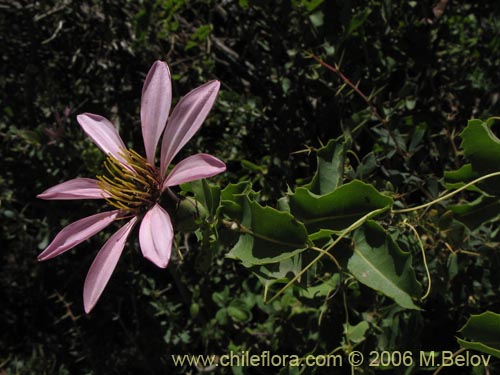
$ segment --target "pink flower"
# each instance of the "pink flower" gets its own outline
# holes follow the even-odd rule
[[[171,82],[169,69],[166,63],[157,60],[151,68],[143,86],[141,104],[141,124],[146,156],[143,157],[125,146],[116,129],[105,117],[87,113],[76,116],[79,124],[96,145],[109,156],[105,165],[109,176],[97,176],[97,180],[86,178],[76,178],[54,186],[40,194],[38,198],[49,200],[103,199],[115,209],[81,219],[63,228],[49,245],[38,257],[40,261],[53,258],[71,249],[100,231],[117,219],[128,219],[126,223],[108,239],[95,258],[86,277],[83,295],[85,312],[89,313],[95,305],[113,273],[128,237],[135,225],[140,221],[139,240],[143,256],[162,269],[168,266],[174,234],[170,217],[166,210],[159,204],[162,194],[170,187],[199,179],[211,177],[225,171],[225,164],[213,156],[201,153],[190,156],[180,162],[167,174],[168,167],[179,151],[199,129],[209,112],[216,98],[220,85],[219,81],[211,81],[193,90],[181,99],[169,116],[171,101]],[[155,165],[155,151],[163,132],[159,169]]]

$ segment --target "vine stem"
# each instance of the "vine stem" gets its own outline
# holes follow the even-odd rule
[[[467,350],[466,348],[461,348],[452,354],[452,358],[454,358],[461,353]],[[445,367],[444,364],[441,364],[441,366],[437,368],[435,372],[431,375],[438,375],[442,370]]]
[[[340,264],[336,258],[331,254],[325,250],[314,246],[313,246],[309,248],[325,255],[331,259],[331,260],[336,266],[339,271],[342,271],[342,268]]]
[[[392,213],[395,214],[405,213],[419,210],[420,209],[426,208],[447,199],[468,188],[471,186],[476,184],[484,180],[494,177],[500,176],[500,171],[485,175],[474,180],[457,189],[434,200],[418,206],[402,209],[396,210],[392,210]]]
[[[426,292],[421,298],[422,301],[428,297],[431,291],[432,282],[430,272],[427,261],[425,253],[425,249],[424,247],[421,239],[416,228],[405,220],[403,224],[409,227],[414,234],[418,241],[419,245],[421,251],[425,269],[427,274],[428,284]]]
[[[361,226],[361,225],[372,217],[386,210],[385,207],[370,212],[359,219],[343,231],[340,234],[335,240],[295,276],[282,288],[269,300],[265,303],[271,303],[278,297],[282,294],[302,276],[306,272],[315,264],[327,253],[335,246],[346,236],[351,232]]]

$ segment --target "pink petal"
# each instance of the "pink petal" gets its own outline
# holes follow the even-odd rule
[[[99,199],[109,196],[105,193],[97,185],[98,181],[90,178],[76,178],[54,186],[37,195],[37,198],[48,200],[63,200],[86,199]]]
[[[144,257],[149,260],[157,266],[161,268],[167,267],[170,258],[173,235],[173,230],[170,218],[168,214],[160,205],[156,204],[144,216],[140,227],[139,238],[141,249]]]
[[[84,301],[84,309],[87,314],[92,310],[101,295],[111,276],[116,266],[125,245],[127,239],[137,220],[137,217],[134,217],[126,224],[111,236],[98,253],[91,266],[85,280],[83,297]]]
[[[181,161],[174,167],[165,180],[163,185],[163,189],[184,183],[214,176],[225,171],[227,166],[220,160],[211,155],[200,153],[191,156]]]
[[[169,119],[165,132],[163,136],[161,152],[161,174],[164,175],[171,161],[180,150],[192,137],[198,130],[207,116],[217,96],[220,85],[219,81],[211,81],[193,90],[181,99],[174,109]]]
[[[36,258],[41,261],[53,258],[71,249],[94,235],[109,225],[116,217],[119,212],[118,210],[114,210],[93,215],[79,220],[70,224],[61,230],[45,250]]]
[[[116,129],[111,122],[102,116],[88,113],[77,115],[77,120],[85,132],[92,140],[106,155],[110,154],[126,164],[123,158],[119,154],[121,150],[126,148]]]
[[[142,131],[147,159],[154,166],[155,151],[158,142],[165,127],[170,109],[172,95],[170,73],[167,64],[161,61],[156,61],[151,68],[144,83],[141,102],[141,117]]]

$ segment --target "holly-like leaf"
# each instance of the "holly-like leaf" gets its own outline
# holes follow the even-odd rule
[[[500,171],[500,141],[491,129],[494,121],[490,119],[485,122],[477,119],[469,120],[467,127],[461,132],[462,142],[461,146],[464,150],[464,154],[471,161],[472,171],[480,175],[484,175],[493,172]],[[487,192],[497,195],[500,194],[500,177],[488,179],[478,186]]]
[[[263,207],[245,195],[242,202],[242,220],[238,227],[242,233],[237,243],[227,255],[229,258],[238,259],[247,267],[271,263],[275,263],[291,257],[299,253],[307,248],[307,232],[305,226],[294,218],[290,213],[279,211],[270,207]]]
[[[221,209],[222,213],[234,220],[241,221],[243,213],[243,203],[245,200],[245,196],[251,196],[253,200],[258,194],[250,190],[251,185],[249,181],[244,181],[236,184],[230,184],[225,187],[221,192],[220,198],[221,200]]]
[[[473,341],[468,341],[458,338],[457,339],[458,343],[464,348],[476,350],[493,355],[494,356],[500,358],[500,314],[488,311],[478,315],[472,315],[463,327],[458,331],[464,336]]]
[[[355,233],[353,238],[354,242],[354,253],[348,263],[348,269],[355,276],[357,280],[371,288],[382,293],[391,298],[398,304],[403,307],[409,309],[420,309],[413,303],[413,298],[418,298],[421,294],[421,286],[416,278],[415,272],[412,266],[412,259],[411,254],[402,251],[389,234],[377,223],[373,221],[368,221],[360,228]]]
[[[309,233],[314,233],[323,229],[327,229],[336,231],[340,231],[346,228],[364,216],[375,210],[383,210],[376,213],[381,213],[384,209],[389,209],[394,201],[391,198],[380,193],[371,185],[357,180],[355,180],[347,184],[341,186],[334,191],[326,195],[319,196],[302,187],[286,197],[288,205],[291,213],[305,224]]]
[[[341,137],[336,139],[332,139],[324,146],[317,150],[317,169],[311,182],[303,187],[308,189],[315,194],[322,195],[327,194],[335,190],[342,183],[344,172],[345,155],[350,146],[350,142],[346,141],[346,137]]]

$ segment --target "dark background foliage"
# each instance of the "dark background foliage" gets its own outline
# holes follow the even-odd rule
[[[0,129],[2,172],[0,176],[1,257],[0,262],[0,374],[114,374],[186,372],[172,367],[170,353],[214,354],[247,349],[280,353],[328,353],[343,340],[344,304],[337,298],[314,307],[289,295],[269,306],[262,303],[262,289],[254,275],[223,256],[228,249],[220,249],[207,272],[196,271],[196,241],[189,236],[185,258],[172,263],[167,271],[157,269],[142,259],[135,240],[131,240],[110,283],[91,316],[83,313],[81,291],[88,267],[109,232],[98,235],[67,254],[43,264],[35,258],[63,226],[102,208],[97,202],[48,202],[36,200],[36,194],[55,184],[77,176],[91,177],[101,171],[103,156],[78,127],[75,116],[83,111],[100,114],[114,121],[126,143],[142,153],[139,110],[141,88],[147,70],[155,59],[167,60],[172,73],[174,101],[206,80],[217,79],[223,83],[218,100],[200,133],[182,150],[184,155],[199,151],[210,152],[228,163],[228,173],[214,180],[221,184],[251,179],[264,201],[273,204],[286,188],[309,180],[315,169],[315,156],[307,152],[346,132],[353,137],[350,178],[358,177],[400,196],[409,206],[437,196],[444,170],[459,167],[463,161],[457,136],[470,117],[485,118],[499,113],[500,9],[496,1],[450,2],[438,18],[434,1],[352,0],[236,1],[192,0],[155,1],[60,0],[33,2],[14,0],[0,4],[2,60],[0,79]],[[359,320],[385,316],[386,332],[371,335],[367,345],[397,349],[454,350],[454,335],[470,314],[499,308],[497,264],[475,257],[462,257],[452,272],[438,238],[430,269],[436,274],[435,288],[421,314],[386,312],[374,292],[371,300],[357,300],[352,293],[349,305]],[[339,64],[342,72],[365,93],[388,122],[385,127],[373,116],[365,101],[346,87],[338,75],[317,64],[308,53],[314,53],[330,64]],[[480,239],[471,236],[469,246],[481,246]],[[239,316],[227,306],[242,305]],[[255,373],[274,373],[272,369],[254,369]],[[432,222],[422,225],[433,231]]]

